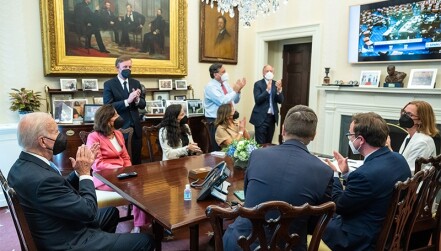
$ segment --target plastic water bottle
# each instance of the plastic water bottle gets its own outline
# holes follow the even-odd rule
[[[191,201],[192,195],[191,191],[190,184],[186,184],[184,192],[184,201]]]

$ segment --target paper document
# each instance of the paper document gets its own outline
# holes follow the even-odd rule
[[[212,152],[211,153],[211,154],[219,157],[225,157],[226,153],[221,151],[214,151]]]

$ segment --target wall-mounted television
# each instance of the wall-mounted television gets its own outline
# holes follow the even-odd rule
[[[349,23],[349,42],[348,46],[349,52],[349,63],[375,62],[388,61],[437,61],[441,60],[441,0],[417,1],[413,0],[390,0],[355,6],[350,6]]]

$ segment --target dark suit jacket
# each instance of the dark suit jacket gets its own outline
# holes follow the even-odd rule
[[[395,184],[399,181],[403,181],[411,176],[410,168],[403,156],[395,152],[391,152],[387,147],[383,147],[371,154],[365,159],[364,164],[348,175],[345,190],[343,190],[341,182],[336,177],[333,186],[332,198],[336,205],[336,211],[337,215],[330,221],[324,234],[323,239],[328,246],[333,250],[373,250],[377,237],[386,215]]]
[[[98,30],[99,26],[99,21],[98,16],[93,13],[87,4],[83,1],[75,5],[74,10],[75,22],[77,33],[84,35],[89,34],[93,31]]]
[[[142,136],[142,130],[139,115],[138,109],[144,109],[146,105],[144,95],[141,95],[137,106],[133,101],[127,108],[125,105],[124,100],[128,98],[128,94],[125,94],[121,84],[117,76],[114,78],[109,80],[104,83],[103,100],[104,104],[112,104],[115,108],[120,116],[124,119],[124,123],[123,128],[127,128],[133,126],[134,130],[134,137],[141,138]],[[141,89],[141,85],[139,81],[135,79],[130,78],[128,82],[129,82],[129,89],[130,93],[133,89]]]
[[[12,167],[9,173],[8,178],[9,185],[14,188],[18,195],[20,203],[24,210],[34,240],[39,250],[86,250],[99,249],[104,250],[108,249],[113,245],[112,234],[101,231],[98,227],[98,223],[96,219],[97,213],[97,203],[95,189],[92,180],[87,179],[80,181],[78,177],[73,173],[66,178],[61,176],[47,164],[40,159],[30,154],[22,152],[17,160]],[[90,226],[96,226],[96,228]]]
[[[215,45],[221,44],[224,40],[227,40],[231,38],[231,36],[227,30],[225,28],[220,34],[219,32],[215,42]]]
[[[144,25],[145,23],[145,16],[136,11],[132,11],[133,18],[133,22],[127,15],[127,14],[125,15],[123,20],[122,21],[123,24],[127,30],[128,32],[133,31],[137,29],[140,25]]]
[[[312,205],[317,205],[331,200],[331,194],[333,178],[333,172],[329,167],[316,157],[309,153],[305,145],[296,140],[289,140],[281,145],[258,149],[252,152],[249,162],[249,166],[246,172],[244,183],[245,197],[244,207],[253,207],[263,202],[274,200],[279,200],[287,202],[295,206],[299,206],[308,203]],[[239,250],[237,244],[237,238],[241,235],[248,234],[251,227],[249,221],[239,217],[228,228],[224,236],[224,250]],[[299,229],[300,236],[304,245],[300,248],[295,250],[306,250],[306,241],[307,219],[301,219],[293,226],[293,230]]]
[[[253,89],[255,104],[250,119],[250,123],[256,126],[260,126],[264,121],[267,115],[269,107],[269,102],[268,102],[270,94],[266,90],[266,81],[267,80],[263,79],[258,81],[254,84],[254,89]],[[281,104],[284,99],[283,92],[277,95],[277,89],[275,85],[276,81],[272,80],[272,89],[271,87],[273,109],[276,123],[278,123],[279,118],[278,113],[279,115],[279,109],[277,103]]]

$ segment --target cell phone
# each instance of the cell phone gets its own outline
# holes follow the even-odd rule
[[[245,197],[244,190],[236,190],[235,192],[234,190],[234,195],[241,201],[243,202],[245,199]]]
[[[132,177],[136,177],[137,175],[137,173],[135,172],[124,172],[126,173],[122,173],[118,175],[117,174],[117,178],[121,180],[122,179],[124,179]]]

